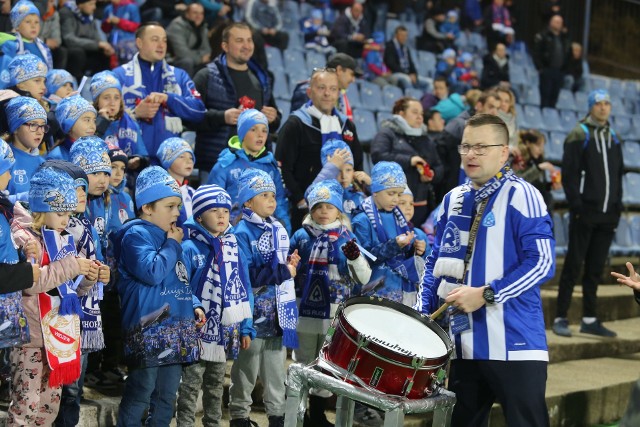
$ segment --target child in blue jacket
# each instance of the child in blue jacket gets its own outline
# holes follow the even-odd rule
[[[424,267],[424,260],[414,255],[415,251],[414,242],[415,233],[411,231],[404,216],[398,207],[399,198],[406,186],[406,178],[402,169],[397,163],[384,161],[376,164],[372,170],[372,183],[371,188],[373,195],[364,200],[360,208],[360,212],[353,217],[353,228],[360,244],[377,258],[372,264],[373,271],[370,282],[362,288],[362,295],[375,295],[408,305],[415,301],[417,293],[417,285]]]
[[[183,234],[182,229],[176,225],[181,201],[181,194],[176,182],[165,170],[156,165],[142,171],[136,181],[135,199],[139,209],[139,219],[128,221],[115,236],[116,255],[120,277],[117,286],[121,301],[125,357],[129,370],[118,413],[118,425],[124,426],[137,424],[150,404],[151,409],[147,422],[152,425],[169,425],[173,416],[174,404],[182,371],[182,364],[195,362],[199,358],[197,326],[205,323],[205,313],[192,293],[181,245]]]
[[[57,107],[57,104],[63,99],[71,95],[75,91],[77,90],[77,83],[75,79],[68,71],[61,69],[50,69],[47,74],[46,79],[46,89],[45,96],[50,105],[50,111],[54,112]]]
[[[291,227],[288,206],[288,201],[284,187],[280,170],[272,152],[268,151],[265,146],[268,135],[268,121],[264,114],[254,109],[246,109],[239,115],[237,125],[238,135],[231,138],[228,143],[229,147],[223,150],[209,174],[208,184],[215,184],[223,188],[230,194],[233,204],[231,215],[231,222],[235,223],[236,219],[241,216],[242,206],[238,201],[238,193],[237,182],[240,175],[245,169],[256,168],[264,171],[269,174],[276,187],[276,195],[277,207],[275,213],[276,218],[283,223],[288,232],[291,232]]]
[[[239,349],[248,349],[249,339],[240,340],[241,336],[255,336],[255,331],[248,321],[240,331],[240,321],[252,319],[253,294],[248,280],[244,275],[243,261],[233,229],[229,224],[229,214],[231,207],[231,199],[226,191],[215,185],[205,185],[198,188],[193,196],[193,215],[185,224],[190,238],[183,243],[184,261],[191,278],[192,293],[201,301],[207,320],[199,335],[201,349],[200,363],[184,366],[179,393],[176,417],[179,425],[194,425],[196,406],[199,390],[203,390],[204,425],[219,425],[222,417],[222,404],[223,386],[226,369],[226,360],[237,359]]]
[[[238,202],[243,208],[242,219],[234,229],[244,264],[245,277],[248,277],[254,294],[254,305],[253,318],[243,322],[242,327],[243,332],[252,324],[256,332],[255,336],[242,335],[242,341],[254,339],[246,350],[241,350],[232,368],[229,409],[232,425],[248,423],[252,400],[251,395],[259,374],[264,386],[264,402],[270,425],[280,425],[284,418],[285,406],[285,369],[286,347],[296,348],[298,344],[296,329],[298,317],[293,279],[299,259],[296,251],[289,257],[289,236],[283,225],[273,217],[276,207],[276,187],[269,174],[259,169],[251,168],[244,171],[239,178]]]
[[[60,159],[70,161],[70,149],[77,139],[87,136],[92,136],[96,134],[96,118],[97,114],[95,109],[89,102],[79,95],[73,95],[61,100],[56,107],[55,114],[56,119],[65,138],[52,149],[47,155],[47,159]]]
[[[47,114],[43,107],[33,98],[20,96],[10,100],[6,106],[6,113],[11,135],[9,139],[12,145],[15,162],[12,169],[13,176],[7,189],[12,201],[27,201],[30,184],[30,178],[44,161],[43,157],[39,153],[39,148],[47,129]]]
[[[12,58],[27,53],[35,55],[46,64],[48,68],[53,68],[53,62],[50,48],[38,37],[40,33],[41,25],[41,17],[38,9],[32,1],[21,0],[14,5],[10,12],[10,16],[11,24],[15,32],[15,39],[6,41],[2,46],[2,51],[6,57]]]

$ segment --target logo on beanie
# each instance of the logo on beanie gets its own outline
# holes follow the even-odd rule
[[[76,207],[76,203],[65,203],[65,199],[63,195],[60,191],[56,190],[49,190],[45,195],[43,202],[49,205],[53,210],[58,211],[73,211]]]
[[[174,180],[170,178],[169,179],[166,183],[171,189],[174,192],[180,195],[181,194],[180,189],[178,183]]]
[[[391,188],[400,187],[404,187],[405,185],[404,181],[400,181],[393,175],[390,174],[388,175],[382,179],[381,183],[384,187]]]
[[[270,181],[266,180],[259,176],[258,176],[251,179],[249,183],[249,188],[251,188],[254,192],[259,193],[270,191],[275,192],[274,186]]]

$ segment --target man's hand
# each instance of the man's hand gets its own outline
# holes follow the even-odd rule
[[[246,350],[250,347],[251,341],[251,337],[249,336],[242,336],[241,339],[240,347],[242,350]]]
[[[485,304],[485,301],[483,297],[484,287],[461,286],[450,292],[445,300],[445,302],[449,303],[455,307],[467,313],[474,312]]]
[[[103,52],[105,56],[110,56],[114,54],[115,52],[114,48],[108,42],[102,41],[98,43],[99,47]]]
[[[366,185],[371,185],[372,181],[370,177],[366,172],[362,171],[356,171],[354,174],[354,179],[357,181]]]
[[[409,74],[410,79],[413,84],[416,84],[417,80],[417,75],[414,73],[410,73],[412,74]]]
[[[231,6],[224,4],[218,12],[218,16],[223,17],[228,14],[231,10]]]
[[[114,25],[118,25],[120,21],[120,18],[116,16],[112,15],[106,20],[111,24]]]
[[[227,125],[231,125],[233,126],[237,125],[237,121],[239,116],[242,111],[241,109],[237,108],[230,108],[224,112],[224,116],[225,122]]]
[[[264,106],[261,111],[267,118],[268,122],[271,123],[277,119],[277,111],[275,108],[268,106]]]
[[[136,118],[143,119],[153,119],[157,113],[161,105],[160,103],[151,102],[146,98],[135,107],[134,112]]]
[[[188,6],[186,4],[182,3],[179,3],[175,4],[175,10],[181,12],[186,10]]]
[[[162,104],[167,102],[168,100],[168,95],[165,93],[153,92],[148,95],[146,99],[150,101],[149,102]]]
[[[415,236],[414,232],[412,231],[396,236],[396,242],[400,248],[402,248],[410,244],[413,240]]]
[[[616,278],[618,283],[623,284],[631,288],[636,291],[640,291],[640,277],[635,271],[633,266],[630,262],[626,262],[626,266],[629,272],[629,276],[625,276],[619,273],[615,272],[611,272],[611,275]]]
[[[419,164],[427,164],[427,161],[423,158],[420,156],[412,156],[410,160],[411,166],[415,167],[416,166]]]
[[[99,272],[99,265],[93,260],[89,260],[91,264],[90,263],[89,271],[85,276],[86,279],[93,282],[97,281]]]
[[[46,39],[45,44],[52,50],[56,49],[59,47],[59,43],[54,39]]]
[[[87,276],[90,272],[91,266],[94,264],[92,260],[87,260],[89,259],[77,257],[76,259],[79,265],[80,269],[80,270],[79,274]]]
[[[141,161],[140,157],[133,157],[129,159],[127,163],[127,168],[133,171],[137,170],[140,167]]]
[[[210,62],[211,60],[211,54],[209,53],[202,56],[201,61],[204,64],[206,64]]]

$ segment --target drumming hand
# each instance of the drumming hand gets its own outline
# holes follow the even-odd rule
[[[450,303],[455,307],[467,313],[474,312],[485,304],[485,301],[483,297],[484,287],[461,286],[450,292],[444,302]]]
[[[251,337],[249,336],[242,336],[241,340],[240,347],[242,350],[246,350],[249,349],[251,342]]]
[[[341,248],[348,260],[355,260],[361,255],[360,250],[356,242],[355,238],[349,241],[345,244]]]
[[[205,313],[202,308],[196,308],[194,311],[195,316],[196,320],[196,328],[199,329],[206,323],[206,318]]]

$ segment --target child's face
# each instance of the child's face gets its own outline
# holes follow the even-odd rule
[[[456,58],[454,57],[448,57],[444,59],[447,64],[451,65],[455,65],[456,63]]]
[[[537,159],[541,157],[544,153],[544,143],[542,142],[538,142],[536,143],[528,143],[527,146],[528,149],[530,154],[533,159]]]
[[[88,191],[90,195],[95,196],[100,196],[108,189],[109,181],[109,175],[104,172],[98,172],[89,174],[88,173],[89,187]]]
[[[183,180],[191,175],[194,165],[193,157],[191,153],[185,152],[180,155],[172,164],[169,171],[174,178],[178,178]]]
[[[45,78],[43,77],[36,77],[17,84],[17,88],[24,91],[29,93],[32,97],[39,101],[41,101],[46,91]]]
[[[413,196],[405,194],[399,195],[398,207],[403,214],[406,220],[409,221],[411,220],[414,214]]]
[[[263,218],[266,218],[272,215],[275,211],[277,205],[275,195],[275,193],[271,192],[263,192],[254,197],[245,203],[245,206],[249,208],[259,216]]]
[[[0,191],[4,191],[7,188],[11,178],[11,171],[10,169],[6,171],[1,175],[0,176]]]
[[[198,218],[198,222],[213,235],[217,236],[223,233],[229,225],[230,213],[228,209],[219,207],[215,207],[206,211]]]
[[[96,0],[90,0],[90,1],[79,4],[78,5],[79,10],[84,14],[87,15],[91,15],[95,12],[96,6]]]
[[[61,232],[65,230],[69,222],[72,212],[45,212],[45,224],[48,228]]]
[[[146,205],[143,207],[146,214],[145,219],[162,229],[163,231],[167,232],[171,229],[172,225],[175,225],[179,216],[182,199],[176,196],[172,196],[158,200],[153,207]]]
[[[86,208],[86,204],[87,196],[84,187],[76,187],[76,193],[78,200],[77,208],[76,208],[75,212],[77,213],[81,213],[85,212]]]
[[[108,116],[113,118],[119,113],[121,108],[122,100],[121,94],[119,90],[115,88],[107,89],[101,93],[98,99],[98,111],[106,109]]]
[[[43,119],[34,119],[18,127],[15,132],[17,149],[27,149],[22,151],[30,151],[38,147],[44,138],[44,126],[46,126],[46,121]],[[30,129],[30,124],[39,125],[35,132]]]
[[[96,129],[96,115],[92,112],[86,112],[80,116],[80,117],[73,126],[69,133],[69,137],[74,140],[86,136],[94,136]]]
[[[64,85],[59,88],[58,89],[54,94],[62,99],[68,97],[74,90],[73,85],[70,83],[65,83]]]
[[[399,196],[403,193],[404,189],[402,188],[392,188],[373,193],[373,198],[375,203],[378,208],[386,211],[390,211],[398,205],[399,201]]]
[[[263,124],[257,124],[252,127],[246,134],[242,142],[242,146],[245,151],[249,154],[254,156],[260,153],[260,152],[264,147],[266,143],[268,134],[267,126]]]
[[[347,163],[345,163],[342,168],[340,173],[338,176],[338,180],[343,188],[348,188],[353,182],[355,170],[354,172],[354,166]]]
[[[317,223],[321,225],[326,225],[330,224],[334,222],[338,219],[340,215],[340,211],[336,207],[331,204],[327,203],[320,203],[314,207],[311,213],[311,218]]]
[[[30,41],[31,41],[37,38],[40,31],[40,18],[35,14],[31,14],[24,18],[16,30],[22,37]]]
[[[111,174],[109,182],[110,185],[117,188],[123,180],[125,175],[126,165],[121,161],[115,161],[111,163]]]
[[[503,113],[508,113],[511,107],[511,98],[508,93],[502,92],[498,92],[498,95],[500,99],[500,111],[505,112]]]

